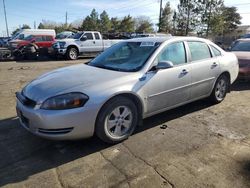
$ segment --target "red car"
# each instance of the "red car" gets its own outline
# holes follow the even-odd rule
[[[250,79],[250,39],[237,39],[233,44],[231,48],[231,51],[237,56],[239,63],[239,79]]]
[[[23,39],[25,40],[17,40],[10,42],[11,47],[18,49],[21,47],[26,46],[31,43],[37,44],[36,45],[40,48],[50,48],[53,44],[55,41],[54,37],[50,35],[30,35],[25,38]]]

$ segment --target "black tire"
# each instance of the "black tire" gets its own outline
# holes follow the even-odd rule
[[[226,95],[229,90],[230,82],[229,77],[224,74],[222,75],[217,79],[212,92],[210,96],[210,100],[215,104],[217,104],[221,102],[225,99]],[[222,88],[224,89],[219,89],[220,86],[218,85],[222,84],[223,82],[225,85],[226,86]],[[219,91],[219,90],[222,92],[219,94],[218,95]]]
[[[99,114],[96,121],[95,133],[100,139],[107,143],[114,144],[118,143],[125,140],[132,134],[136,127],[138,122],[138,111],[136,105],[133,101],[128,98],[124,97],[118,97],[111,99],[109,102],[104,105]],[[115,109],[119,109],[120,113],[124,113],[120,111],[124,107],[130,110],[132,116],[128,115],[133,118],[132,119],[128,121],[131,121],[130,126],[129,128],[123,127],[122,122],[121,124],[117,123],[119,120],[116,121],[116,125],[108,131],[108,121],[114,121],[109,119],[113,118],[112,117]],[[125,133],[119,136],[115,135],[115,130],[119,127],[121,127],[120,130],[124,129]],[[114,129],[113,134],[111,129]]]
[[[77,48],[73,47],[71,47],[67,50],[66,54],[66,58],[69,60],[74,60],[78,59],[78,52]]]

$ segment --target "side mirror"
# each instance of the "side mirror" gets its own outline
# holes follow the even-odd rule
[[[32,38],[31,43],[35,43],[36,42],[34,38],[33,40]]]
[[[170,61],[161,61],[163,62],[159,62],[157,66],[156,64],[156,68],[155,66],[156,70],[167,69],[172,68],[174,66],[172,62]]]
[[[80,39],[80,41],[86,41],[87,40],[87,36],[82,36]]]

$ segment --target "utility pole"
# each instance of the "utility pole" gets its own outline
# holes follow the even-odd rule
[[[67,28],[68,19],[68,15],[66,10],[66,13],[65,24]]]
[[[8,25],[7,18],[5,4],[5,0],[3,0],[3,4],[4,10],[5,19],[6,27],[7,35],[9,38],[9,34]]]
[[[161,31],[161,26],[162,12],[162,0],[160,0],[160,7],[159,20],[159,31]]]
[[[34,29],[36,29],[36,21],[34,21]]]

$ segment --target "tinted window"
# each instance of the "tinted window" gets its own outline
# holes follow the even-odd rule
[[[98,33],[94,33],[96,41],[97,40],[101,39],[100,38],[99,34]]]
[[[53,40],[52,36],[45,36],[43,37],[45,41],[52,41]]]
[[[43,41],[43,37],[41,36],[36,36],[35,39],[36,42],[42,42]]]
[[[211,58],[211,54],[209,48],[206,43],[200,42],[188,42],[189,47],[191,54],[192,61],[197,61],[199,60]]]
[[[18,39],[22,40],[23,39],[25,38],[24,34],[20,34],[18,37]]]
[[[211,50],[212,49],[214,55],[217,56],[221,56],[221,52],[216,48],[213,46],[211,46]]]
[[[235,42],[231,50],[232,51],[250,51],[250,41],[239,41]]]
[[[178,65],[181,64],[186,63],[186,57],[185,48],[183,42],[178,42],[169,45],[159,54],[158,58],[158,62],[163,61],[171,61],[174,65]]]
[[[88,40],[93,40],[93,38],[92,33],[85,33],[84,36],[86,36]]]

